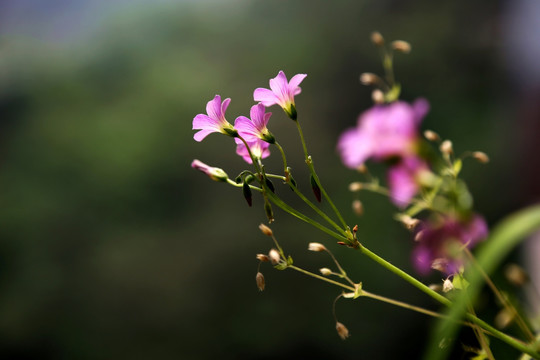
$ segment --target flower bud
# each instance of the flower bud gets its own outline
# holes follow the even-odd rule
[[[497,328],[502,329],[506,328],[512,321],[514,317],[512,313],[505,308],[503,308],[503,309],[499,311],[499,313],[495,316],[494,323]]]
[[[362,216],[364,211],[364,209],[361,201],[359,200],[354,200],[352,203],[352,207],[355,214],[359,216]]]
[[[273,236],[273,231],[267,226],[261,223],[259,226],[259,228],[264,235],[269,236]]]
[[[376,31],[371,33],[371,40],[376,46],[380,46],[379,47],[384,45],[384,39],[382,35],[378,32]]]
[[[243,195],[246,201],[251,208],[252,205],[252,193],[248,183],[246,182],[244,182],[242,187],[243,193]]]
[[[472,157],[482,164],[485,164],[489,162],[489,158],[487,154],[483,152],[477,151],[476,151],[472,153]]]
[[[413,218],[407,215],[401,215],[397,218],[404,224],[407,229],[412,230],[420,223],[420,220],[415,218]]]
[[[411,45],[408,42],[400,40],[396,40],[391,43],[392,50],[393,49],[406,54],[410,53],[411,49]]]
[[[275,265],[279,263],[281,258],[279,252],[275,249],[271,249],[268,255],[269,258],[272,264]]]
[[[268,256],[264,254],[257,254],[256,257],[259,261],[264,262],[269,262],[270,260]]]
[[[510,264],[504,269],[504,274],[508,281],[515,286],[522,286],[526,284],[529,280],[529,276],[528,275],[524,269],[518,265],[514,264]]]
[[[430,283],[429,288],[432,290],[436,292],[441,292],[442,290],[442,285],[438,284],[431,284]]]
[[[272,223],[274,220],[273,211],[270,202],[267,200],[265,200],[265,204],[264,207],[266,215],[269,221],[269,223]]]
[[[256,283],[259,290],[259,291],[263,291],[265,287],[265,279],[262,273],[260,272],[259,271],[256,275]]]
[[[191,167],[204,173],[209,176],[212,180],[224,182],[228,180],[228,175],[222,169],[214,167],[212,167],[196,159],[191,162]]]
[[[349,184],[349,191],[354,192],[360,191],[363,187],[363,184],[360,182],[353,182]]]
[[[308,250],[311,251],[319,252],[322,251],[326,251],[326,247],[322,244],[313,242],[308,244]]]
[[[323,268],[319,269],[319,270],[323,276],[329,276],[333,273],[332,272],[329,268]]]
[[[444,280],[443,285],[442,291],[445,293],[446,293],[454,289],[454,288],[453,284],[451,280],[447,278],[447,279]]]
[[[347,339],[350,335],[348,329],[342,323],[338,322],[336,322],[336,329],[339,336],[342,340],[343,340]]]
[[[423,134],[426,139],[433,142],[437,141],[441,140],[440,139],[439,135],[435,132],[430,130],[425,130]]]
[[[363,163],[358,166],[357,166],[356,170],[360,173],[364,174],[368,172],[367,166]]]
[[[275,188],[273,184],[270,180],[271,179],[265,178],[265,182],[267,186],[273,194],[274,192],[275,194]]]
[[[453,153],[453,146],[451,141],[450,140],[446,140],[442,142],[440,146],[440,151],[444,154],[449,155]]]
[[[310,176],[310,181],[312,188],[314,194],[318,202],[320,203],[322,198],[321,197],[321,190],[313,175]]]
[[[372,73],[366,72],[367,73],[362,73],[360,76],[360,80],[361,84],[368,86],[377,84],[380,80],[378,76]]]
[[[380,90],[378,89],[376,89],[372,91],[372,99],[375,104],[383,104],[385,101],[385,97],[384,93]]]

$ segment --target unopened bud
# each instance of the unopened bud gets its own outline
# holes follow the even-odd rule
[[[264,262],[269,262],[270,260],[268,256],[264,254],[257,254],[256,257],[259,261]]]
[[[362,216],[364,211],[363,205],[361,201],[359,200],[354,200],[352,203],[352,207],[355,214],[359,216]]]
[[[411,49],[411,45],[408,42],[400,40],[396,40],[391,43],[391,47],[395,50],[399,51],[406,54],[410,53]]]
[[[272,264],[275,265],[279,263],[281,258],[279,252],[275,249],[271,249],[268,255],[269,258]]]
[[[259,291],[263,291],[265,287],[265,279],[262,273],[260,272],[259,271],[256,275],[256,283],[259,290]]]
[[[438,284],[431,284],[430,283],[429,288],[432,290],[436,292],[441,292],[442,290],[442,285]]]
[[[364,174],[367,173],[368,170],[366,165],[363,163],[361,164],[360,165],[356,167],[356,170],[360,173]]]
[[[329,276],[333,273],[332,272],[329,268],[323,268],[319,269],[319,270],[323,276]]]
[[[510,264],[505,268],[504,272],[505,276],[509,282],[516,286],[522,286],[528,282],[529,281],[529,277],[525,270],[521,267],[518,265],[514,264]]]
[[[438,141],[440,140],[440,136],[435,132],[431,130],[425,130],[423,134],[426,139],[433,142]]]
[[[272,223],[274,220],[273,211],[270,202],[267,200],[265,200],[264,208],[265,210],[266,215],[269,221],[269,223]]]
[[[246,182],[244,182],[242,187],[243,193],[243,195],[246,201],[251,208],[252,205],[252,193],[248,183]]]
[[[384,93],[380,90],[378,89],[376,89],[372,91],[372,99],[375,104],[383,104],[385,101],[385,97]]]
[[[454,289],[454,287],[452,281],[449,279],[445,279],[443,283],[443,287],[442,290],[445,294],[446,293]]]
[[[376,31],[371,33],[371,41],[377,46],[383,46],[384,44],[384,39],[382,35],[378,32]]]
[[[380,80],[378,76],[372,73],[366,72],[367,73],[362,73],[360,76],[360,82],[364,85],[368,86],[377,84]]]
[[[318,184],[313,175],[310,176],[310,181],[312,188],[314,194],[318,202],[320,203],[322,198],[321,197],[321,190]]]
[[[420,223],[420,220],[415,218],[413,218],[407,215],[403,215],[399,216],[399,219],[407,229],[412,230]]]
[[[453,153],[453,146],[451,141],[450,140],[446,140],[442,142],[440,146],[440,151],[444,154],[445,154],[449,155]]]
[[[212,167],[196,159],[191,162],[191,167],[204,173],[208,176],[213,180],[215,181],[219,181],[223,182],[227,181],[228,177],[224,170],[220,169],[221,168]]]
[[[319,252],[322,251],[326,251],[326,247],[322,244],[313,242],[308,244],[308,250],[311,251]]]
[[[267,226],[261,223],[259,226],[259,228],[264,235],[269,236],[273,236],[273,231]]]
[[[363,187],[363,184],[360,182],[353,182],[349,184],[349,191],[354,192],[360,191]]]
[[[347,339],[350,335],[348,329],[342,323],[338,322],[336,322],[336,329],[339,336],[342,340],[343,340]]]
[[[513,314],[509,311],[506,309],[502,309],[496,316],[494,320],[494,324],[495,324],[497,328],[502,329],[506,328],[512,321],[513,319]]]
[[[472,153],[472,157],[482,164],[485,164],[489,162],[489,158],[487,154],[483,152],[477,151],[476,151]]]

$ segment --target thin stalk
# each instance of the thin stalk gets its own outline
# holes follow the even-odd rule
[[[338,286],[347,290],[351,292],[355,292],[355,288],[351,286],[347,285],[331,279],[311,272],[298,267],[293,265],[289,265],[286,267],[305,274],[306,275],[310,276],[334,285]]]
[[[288,180],[289,176],[288,175],[288,169],[286,156],[284,151],[280,144],[277,142],[276,141],[274,145],[277,147],[281,154],[283,162],[284,168],[284,172],[286,176],[287,180]]]
[[[244,184],[239,184],[230,179],[227,179],[227,183],[233,186],[238,187],[242,187],[243,185]],[[262,192],[264,191],[260,188],[253,185],[249,185],[250,189],[260,192]]]
[[[328,202],[339,219],[344,229],[347,229],[348,226],[337,208],[332,201],[322,185],[318,176],[314,168],[313,161],[308,153],[306,144],[301,126],[298,120],[295,121],[299,133],[304,153],[305,157],[306,164],[307,164],[311,174],[319,187],[323,195]]]

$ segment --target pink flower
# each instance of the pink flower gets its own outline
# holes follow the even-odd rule
[[[393,157],[407,157],[415,154],[418,135],[419,124],[429,109],[429,105],[425,99],[418,99],[411,105],[403,101],[399,101],[386,105],[377,105],[361,114],[358,120],[357,127],[346,130],[338,140],[338,150],[345,165],[351,168],[356,168],[370,158],[380,161]]]
[[[204,173],[209,176],[212,180],[217,181],[227,181],[228,177],[228,176],[222,169],[214,167],[212,167],[196,159],[191,162],[191,167]]]
[[[390,198],[395,205],[402,208],[407,206],[419,189],[419,185],[417,179],[418,175],[423,171],[428,171],[428,167],[425,161],[418,157],[414,156],[408,156],[389,168],[387,175],[390,192]]]
[[[271,145],[267,142],[257,138],[253,141],[246,141],[250,149],[252,154],[255,159],[263,159],[269,156],[270,152],[269,147]],[[247,163],[252,164],[252,160],[249,154],[248,150],[243,142],[239,139],[235,138],[237,145],[236,153],[242,157]]]
[[[297,117],[295,106],[294,96],[300,94],[301,88],[298,86],[307,75],[305,74],[297,74],[291,78],[290,82],[288,82],[286,76],[283,71],[279,71],[278,75],[269,81],[270,89],[258,88],[254,91],[254,101],[260,101],[264,106],[268,107],[277,104],[283,108],[283,109],[291,119],[296,120],[296,115]]]
[[[251,120],[243,116],[236,118],[234,127],[245,140],[253,142],[259,139],[263,140],[269,143],[275,143],[275,139],[266,126],[272,113],[265,113],[265,106],[261,103],[260,103],[251,107],[250,114]]]
[[[225,118],[225,112],[230,102],[229,98],[225,99],[222,104],[220,95],[216,95],[213,100],[208,102],[206,108],[207,114],[198,114],[193,120],[193,130],[201,130],[194,134],[194,139],[199,142],[203,140],[208,134],[215,132],[219,132],[233,137],[237,135],[236,131],[230,123]]]
[[[418,242],[413,252],[413,264],[418,272],[425,275],[432,269],[436,269],[448,275],[457,273],[463,264],[463,260],[460,255],[459,248],[464,247],[471,248],[479,242],[488,237],[488,228],[484,218],[477,214],[473,214],[469,219],[459,219],[447,216],[439,218],[437,221],[425,222],[418,226],[415,238]]]

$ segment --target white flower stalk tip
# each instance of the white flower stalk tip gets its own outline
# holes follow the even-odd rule
[[[326,247],[323,245],[319,243],[309,243],[308,248],[309,251],[313,251],[317,252],[326,251]]]
[[[354,200],[352,203],[352,208],[354,212],[357,216],[362,216],[364,212],[364,208],[362,202],[359,200]]]
[[[259,261],[264,262],[269,262],[270,260],[268,256],[264,254],[257,254],[256,257]]]
[[[385,101],[385,97],[384,93],[380,90],[379,89],[375,89],[372,93],[372,99],[375,104],[383,104]]]
[[[256,283],[259,290],[259,291],[263,291],[265,288],[265,279],[262,273],[260,272],[259,271],[256,275]]]
[[[442,142],[440,146],[440,151],[444,154],[449,155],[453,153],[453,146],[451,141],[450,140],[446,140]]]
[[[472,153],[472,157],[479,162],[483,164],[485,164],[489,162],[489,158],[487,154],[483,152],[477,151],[476,151]]]
[[[445,293],[446,293],[454,289],[454,286],[451,280],[449,279],[445,279],[443,283],[442,291]]]
[[[275,265],[279,263],[281,258],[279,252],[275,249],[271,249],[268,255],[269,258],[272,264]]]
[[[259,228],[263,234],[270,237],[273,236],[273,231],[267,226],[261,223],[259,226]]]
[[[362,73],[360,76],[360,80],[361,84],[368,86],[377,84],[379,81],[379,77],[376,75],[375,74],[366,72],[367,73]]]
[[[392,49],[407,54],[411,52],[411,46],[408,42],[400,40],[395,40],[397,41],[393,41],[391,44]]]
[[[332,270],[328,268],[322,268],[318,270],[321,272],[320,273],[324,276],[330,276],[332,274]]]
[[[372,43],[373,43],[377,46],[383,46],[384,44],[384,39],[381,33],[374,31],[373,33],[372,31],[371,38],[370,36]]]
[[[440,136],[435,132],[431,130],[428,130],[424,131],[424,137],[428,140],[434,142],[438,141],[440,140]]]
[[[349,184],[349,191],[354,192],[356,192],[362,190],[363,186],[364,185],[360,182],[353,182]]]

